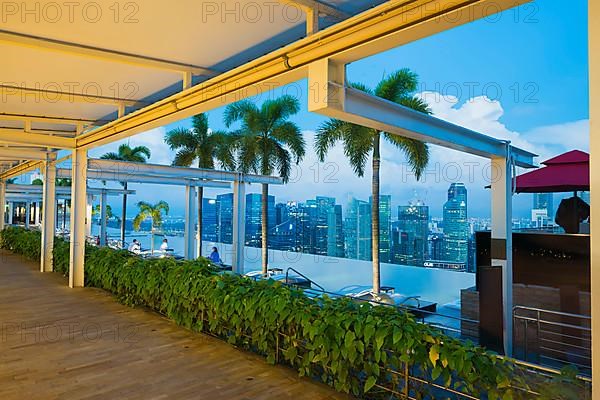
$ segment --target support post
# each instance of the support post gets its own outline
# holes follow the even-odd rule
[[[107,194],[106,189],[103,189],[101,194],[100,203],[100,246],[107,246]]]
[[[506,356],[512,356],[513,326],[512,310],[513,306],[513,280],[512,257],[512,173],[510,159],[497,157],[491,160],[492,218],[491,245],[491,261],[492,267],[498,266],[502,268],[502,293],[503,315],[503,348]]]
[[[54,162],[46,161],[43,167],[43,175],[44,179],[43,188],[43,196],[42,205],[43,209],[42,216],[42,236],[41,241],[42,243],[40,272],[49,272],[53,271],[53,254],[56,220],[56,166]]]
[[[72,151],[72,177],[71,200],[70,233],[70,256],[69,279],[69,286],[72,288],[84,286],[84,264],[85,252],[86,230],[87,196],[87,151],[82,149],[77,149]]]
[[[245,224],[246,204],[245,183],[239,179],[233,183],[233,229],[232,240],[233,244],[232,249],[232,269],[233,273],[244,274],[245,233]]]
[[[600,348],[600,219],[600,209],[593,207],[596,201],[600,201],[600,153],[600,25],[596,22],[600,17],[600,3],[596,0],[588,0],[588,26],[589,32],[588,36],[589,52],[589,98],[590,104],[589,108],[590,120],[590,177],[591,213],[590,219],[591,227],[591,234],[590,238],[591,250],[591,304],[592,326],[592,371],[596,371],[592,376],[592,398],[600,398]]]
[[[6,212],[6,183],[4,180],[0,180],[0,231],[4,229],[5,228]]]
[[[188,184],[185,189],[186,196],[185,211],[184,240],[184,255],[185,259],[190,260],[194,258],[195,246],[194,240],[195,240],[195,225],[196,217],[195,219],[196,199],[196,189]]]
[[[9,208],[8,223],[9,225],[13,225],[13,220],[14,206],[14,202],[10,201],[12,202],[9,202],[9,205],[8,210]]]
[[[30,210],[31,204],[31,202],[30,201],[26,201],[25,212],[25,229],[29,229],[30,225],[29,223],[31,214]]]
[[[306,32],[307,36],[313,35],[319,31],[319,15],[318,10],[309,7],[305,9],[306,19]]]
[[[92,226],[93,204],[93,196],[89,194],[87,195],[86,214],[86,238],[91,237],[92,235]]]
[[[34,226],[39,226],[40,224],[40,202],[37,202],[37,201],[33,203],[34,205]]]

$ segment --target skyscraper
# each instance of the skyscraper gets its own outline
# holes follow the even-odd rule
[[[397,238],[398,242],[395,254],[394,262],[398,264],[419,266],[423,266],[424,261],[427,257],[427,242],[429,230],[429,207],[418,203],[414,205],[404,206],[398,206]]]
[[[206,241],[213,241],[213,242],[218,240],[217,231],[217,213],[216,200],[208,198],[203,198],[202,221],[202,239]]]
[[[232,244],[233,224],[233,193],[227,193],[225,194],[217,195],[216,200],[217,234],[218,242]]]
[[[391,262],[391,216],[392,212],[391,207],[391,195],[380,195],[379,206],[379,220],[380,226],[379,233],[380,231],[379,244],[380,262],[384,262],[386,263]],[[370,197],[370,202],[372,205],[372,197]]]
[[[533,223],[534,227],[540,227],[547,226],[549,222],[554,220],[553,197],[553,193],[534,193],[533,197],[533,201],[531,215],[532,215],[531,219]]]
[[[351,197],[348,204],[347,213],[345,220],[345,237],[346,257],[362,260],[372,260],[371,245],[371,204],[368,202]]]
[[[245,217],[246,227],[245,237],[246,245],[253,247],[262,247],[262,194],[258,193],[251,193],[246,195],[246,213]],[[275,196],[269,195],[267,200],[268,226],[269,235],[272,235],[275,227],[275,221],[276,217],[275,210]]]
[[[448,191],[448,201],[444,204],[443,213],[444,239],[445,261],[467,263],[468,252],[469,226],[467,218],[467,191],[465,185],[461,183],[452,183]]]
[[[337,204],[328,211],[328,232],[327,255],[333,257],[345,257],[344,242],[343,220],[342,215],[342,206]]]

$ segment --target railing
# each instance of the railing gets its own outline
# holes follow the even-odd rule
[[[310,283],[311,287],[314,285],[324,293],[325,289],[320,285],[312,280],[302,273],[295,269],[291,267],[288,267],[286,271],[285,278],[285,283],[287,284],[290,282],[289,277],[289,272],[291,271],[303,278],[307,280],[306,281]]]
[[[533,360],[538,364],[560,367],[564,365],[574,365],[584,374],[591,375],[591,317],[583,315],[552,311],[536,308],[520,306],[514,306],[513,313],[516,354],[525,361]]]

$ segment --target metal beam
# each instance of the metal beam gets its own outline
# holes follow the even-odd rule
[[[44,123],[57,124],[62,124],[78,126],[78,125],[89,126],[97,126],[102,124],[108,122],[108,120],[103,120],[81,119],[65,117],[55,116],[47,116],[24,114],[0,113],[0,120],[11,121],[27,121]]]
[[[23,174],[38,168],[40,167],[41,163],[40,161],[28,161],[20,164],[5,171],[0,175],[0,179],[9,179]]]
[[[140,55],[68,42],[47,38],[4,30],[0,30],[0,42],[4,42],[27,47],[40,48],[44,50],[48,50],[60,52],[98,59],[111,62],[115,62],[150,68],[158,69],[176,72],[190,72],[196,75],[215,76],[218,72],[204,67],[178,62]]]
[[[16,128],[0,128],[0,142],[21,145],[32,145],[42,147],[46,147],[62,149],[74,149],[76,144],[75,138],[70,138],[58,136],[52,136],[44,133],[26,132],[24,130]]]
[[[259,94],[307,77],[309,64],[325,58],[332,58],[339,62],[349,63],[464,24],[500,11],[520,5],[531,0],[389,0],[382,4],[291,44],[199,84],[187,90],[171,96],[80,136],[77,140],[77,147],[95,147],[195,115],[253,95]]]
[[[191,179],[204,179],[226,181],[234,181],[240,179],[240,174],[236,172],[214,170],[183,167],[168,166],[156,164],[144,163],[138,163],[99,159],[89,159],[88,164],[89,171],[101,171],[105,173],[112,173],[117,180],[127,181],[130,177],[134,179],[136,175],[157,176],[168,179],[175,177]],[[242,179],[248,183],[283,184],[283,179],[273,176],[252,175],[242,175]]]
[[[168,185],[201,187],[222,188],[230,188],[231,184],[226,182],[207,180],[202,181],[184,178],[151,176],[152,175],[132,174],[119,173],[112,171],[108,171],[88,170],[88,179],[95,180],[110,181],[119,182],[126,181],[130,183],[138,183],[159,184]],[[63,178],[71,178],[71,173],[70,169],[62,168],[58,170],[58,177]]]
[[[48,151],[40,149],[41,150],[37,150],[29,148],[25,149],[21,148],[0,147],[0,159],[24,160],[46,160],[49,153]]]
[[[6,184],[6,192],[12,195],[24,194],[29,194],[38,195],[43,193],[43,185],[12,184]],[[135,190],[128,190],[113,188],[101,188],[87,187],[87,193],[94,195],[105,193],[110,196],[118,196],[124,194],[133,195],[137,194]],[[71,187],[65,186],[57,186],[55,190],[56,195],[70,195],[72,190]],[[71,177],[71,173],[64,177],[64,172],[66,169],[60,169],[56,168],[56,178]]]
[[[316,99],[309,98],[309,111],[387,132],[456,150],[488,158],[508,156],[506,142],[471,130],[392,102],[330,80],[329,76],[333,75],[335,80],[344,80],[340,78],[340,72],[332,73],[336,68],[331,66],[332,62],[328,60],[322,60],[310,66],[309,79],[309,87],[322,87],[327,89],[324,94]],[[535,167],[533,159],[537,155],[514,147],[509,147],[516,165],[527,168]]]
[[[127,106],[133,106],[142,104],[141,101],[129,99],[87,94],[81,93],[58,91],[21,86],[7,85],[0,85],[0,92],[5,97],[19,95],[24,102],[27,98],[26,96],[33,96],[37,102],[42,100],[42,96],[49,102],[54,103],[60,101],[73,103],[78,102],[83,103],[116,105],[123,104]]]
[[[351,14],[342,11],[337,8],[317,0],[277,0],[281,3],[286,4],[300,8],[304,11],[310,10],[316,12],[317,14],[321,14],[329,16],[334,17],[341,20],[351,17]]]

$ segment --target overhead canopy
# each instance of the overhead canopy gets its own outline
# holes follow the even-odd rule
[[[516,193],[543,193],[562,192],[589,191],[590,187],[589,154],[578,150],[573,150],[550,159],[542,163],[544,167],[529,172],[519,176],[516,179]]]

